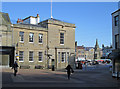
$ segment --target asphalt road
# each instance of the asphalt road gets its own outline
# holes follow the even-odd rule
[[[120,80],[115,79],[117,78],[112,78],[112,75],[110,71],[109,70],[109,66],[111,65],[104,65],[100,64],[102,65],[97,65],[87,66],[87,68],[86,69],[84,65],[83,68],[83,70],[78,69],[74,70],[75,72],[71,75],[71,79],[69,81],[67,78],[66,72],[62,71],[54,71],[48,70],[30,69],[20,69],[16,77],[13,74],[13,70],[9,69],[3,69],[2,74],[2,85],[3,89],[8,88],[14,89],[16,86],[19,89],[21,86],[21,88],[26,87],[26,88],[28,87],[32,89],[38,88],[41,87],[57,87],[61,88],[66,87],[72,87],[93,88],[97,88],[95,87],[104,88],[115,89],[120,89]]]

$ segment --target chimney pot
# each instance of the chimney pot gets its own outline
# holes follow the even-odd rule
[[[19,23],[19,19],[18,17],[17,23]]]
[[[39,17],[39,14],[37,14],[37,17]]]

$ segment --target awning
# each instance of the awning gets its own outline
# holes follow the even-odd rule
[[[14,47],[2,46],[0,46],[0,54],[10,54],[14,49]]]
[[[109,54],[108,57],[108,58],[113,59],[115,59],[120,58],[120,52],[113,52]]]

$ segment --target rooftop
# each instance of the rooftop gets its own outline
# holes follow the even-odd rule
[[[52,24],[59,25],[63,26],[76,28],[75,24],[70,23],[56,19],[52,18],[50,18],[48,19],[43,21],[38,24],[48,23],[46,24]]]
[[[77,46],[77,49],[84,49],[84,47],[82,46]]]
[[[94,47],[85,47],[85,50],[88,51]]]
[[[8,13],[6,13],[0,12],[0,19],[3,25],[4,24],[11,24],[11,23]]]
[[[116,11],[111,14],[113,14],[119,11],[120,11],[120,9],[116,10]]]

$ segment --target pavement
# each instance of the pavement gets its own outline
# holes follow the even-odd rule
[[[120,89],[120,80],[118,80],[115,78],[113,78],[111,72],[109,70],[109,65],[96,65],[94,66],[87,66],[87,68],[83,67],[83,69],[82,70],[78,69],[75,69],[73,74],[71,74],[71,79],[69,80],[67,79],[67,75],[65,71],[53,71],[45,69],[19,69],[17,76],[14,76],[13,74],[13,70],[8,68],[2,69],[2,85],[3,89],[8,87],[14,89],[14,87],[19,87],[17,88],[24,87],[33,87],[31,88],[40,87],[73,87],[80,87],[85,88],[87,87],[94,88],[98,87],[103,88],[108,88],[109,86],[109,89],[111,88],[115,89]]]

